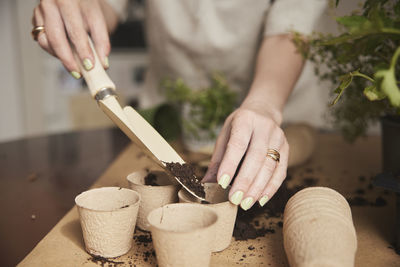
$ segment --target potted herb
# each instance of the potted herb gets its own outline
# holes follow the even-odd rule
[[[385,140],[389,135],[396,139],[400,136],[400,91],[398,78],[400,74],[399,62],[400,50],[400,1],[367,0],[359,12],[352,15],[335,18],[341,26],[344,32],[338,36],[315,34],[306,42],[298,37],[295,39],[300,50],[307,58],[315,63],[316,74],[323,80],[329,80],[338,85],[334,92],[336,96],[332,102],[333,125],[340,129],[346,139],[353,141],[359,136],[364,135],[369,125],[380,120],[383,126],[384,164],[384,170],[400,171],[400,143],[396,140]],[[392,152],[386,149],[397,143],[399,147]],[[387,127],[393,127],[397,128],[397,134],[391,131],[388,135]],[[395,155],[396,159],[393,163],[391,155]],[[388,141],[391,146],[385,146]]]
[[[329,80],[338,85],[334,92],[336,96],[332,102],[333,125],[340,129],[346,138],[351,141],[364,134],[369,125],[377,121],[381,121],[382,131],[383,159],[383,170],[394,174],[400,184],[400,90],[399,86],[400,68],[400,0],[366,0],[360,11],[354,11],[352,15],[335,18],[344,31],[338,36],[315,34],[306,42],[298,36],[295,40],[300,50],[305,56],[316,64],[316,73],[322,80]],[[400,229],[397,230],[397,248],[400,252]],[[400,228],[400,219],[397,226]],[[400,206],[398,210],[400,216]]]
[[[167,103],[176,107],[181,118],[183,140],[186,147],[192,151],[212,151],[215,140],[227,116],[232,113],[236,105],[237,98],[237,94],[230,89],[225,78],[218,73],[214,73],[210,80],[210,86],[203,88],[191,88],[181,79],[163,81],[162,86],[166,91]]]

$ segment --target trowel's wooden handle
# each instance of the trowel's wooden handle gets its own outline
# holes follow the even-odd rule
[[[116,89],[114,84],[104,69],[100,60],[96,52],[92,41],[89,36],[89,42],[92,49],[95,61],[94,66],[91,70],[87,71],[83,66],[81,61],[75,50],[74,55],[77,62],[80,68],[80,70],[85,80],[90,91],[92,96],[95,97],[97,93],[103,89],[108,88],[114,90]]]

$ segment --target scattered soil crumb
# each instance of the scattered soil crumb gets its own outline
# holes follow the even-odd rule
[[[313,186],[315,186],[317,184],[318,180],[314,178],[310,177],[305,178],[303,180],[303,184],[308,187]]]
[[[99,264],[103,267],[113,267],[117,266],[121,264],[124,264],[124,262],[112,260],[113,259],[108,259],[100,256],[92,255],[92,257],[88,259],[94,263]]]
[[[31,182],[35,182],[38,178],[39,177],[38,173],[34,172],[34,173],[29,174],[27,178],[28,181]]]

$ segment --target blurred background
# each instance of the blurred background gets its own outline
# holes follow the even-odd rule
[[[0,30],[0,57],[2,61],[0,68],[0,75],[2,96],[0,100],[0,142],[31,136],[85,129],[90,129],[110,126],[111,122],[97,107],[96,103],[91,98],[81,79],[77,81],[68,74],[58,60],[45,53],[32,39],[30,32],[32,28],[31,22],[32,12],[38,0],[0,0],[0,22],[2,26]],[[130,0],[127,19],[112,36],[112,52],[110,56],[110,63],[111,67],[108,72],[117,86],[119,94],[124,102],[136,107],[140,107],[137,97],[144,89],[144,80],[147,63],[145,38],[143,29],[144,13],[144,0]],[[326,109],[332,85],[320,83],[315,76],[312,66],[308,63],[299,82],[296,87],[306,87],[313,93],[308,96],[296,95],[296,89],[293,94],[297,105],[293,105],[290,110],[285,110],[285,121],[305,121],[317,127],[324,128],[328,127],[326,115]],[[338,9],[328,11],[323,17],[315,30],[323,32],[334,32],[337,27],[333,19],[334,15],[342,14],[357,7],[357,0],[342,1]],[[313,115],[305,115],[302,111],[309,108],[312,103]]]
[[[32,23],[31,25],[32,11],[40,0],[0,0],[0,93],[0,167],[0,187],[2,188],[0,206],[4,220],[0,220],[0,248],[5,256],[0,259],[0,266],[15,266],[62,217],[74,204],[74,196],[89,187],[103,172],[128,144],[129,140],[117,129],[109,129],[114,125],[99,108],[90,95],[83,80],[76,80],[67,72],[59,61],[43,51],[31,37]],[[145,0],[129,0],[127,19],[121,23],[111,37],[112,49],[108,73],[116,85],[121,102],[140,109],[139,95],[146,89],[144,83],[148,62],[146,39],[144,32],[144,10]],[[284,123],[305,122],[320,129],[331,130],[328,104],[334,98],[331,94],[336,85],[320,81],[314,72],[314,66],[308,61],[291,97],[292,105],[284,110]],[[337,8],[334,8],[334,0],[328,0],[332,5],[318,21],[315,31],[326,33],[337,33],[338,29],[334,17],[347,14],[352,10],[360,8],[359,0],[342,0]],[[301,94],[301,88],[306,88],[310,94]],[[378,132],[377,126],[369,131]],[[38,138],[25,139],[32,136]]]

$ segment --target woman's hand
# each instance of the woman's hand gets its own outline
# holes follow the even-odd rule
[[[96,51],[104,68],[109,68],[108,57],[110,50],[110,44],[107,26],[105,18],[103,14],[102,7],[103,2],[99,0],[41,0],[39,5],[34,9],[32,21],[33,26],[44,26],[45,31],[39,34],[37,40],[40,46],[49,53],[60,59],[62,63],[72,76],[78,79],[81,77],[80,70],[76,62],[72,52],[71,44],[75,47],[80,61],[86,70],[91,70],[96,63],[89,42],[89,33],[93,40]]]
[[[281,119],[281,113],[274,110],[269,110],[265,107],[256,108],[255,105],[248,106],[243,105],[227,118],[217,140],[213,155],[207,172],[202,182],[209,182],[217,179],[219,184],[224,188],[229,185],[237,169],[242,157],[245,157],[229,193],[229,199],[233,204],[240,205],[245,210],[249,209],[257,200],[262,207],[273,196],[285,179],[289,152],[289,147],[284,134],[280,127]],[[268,149],[274,149],[280,153],[280,162],[277,162],[266,154]]]

